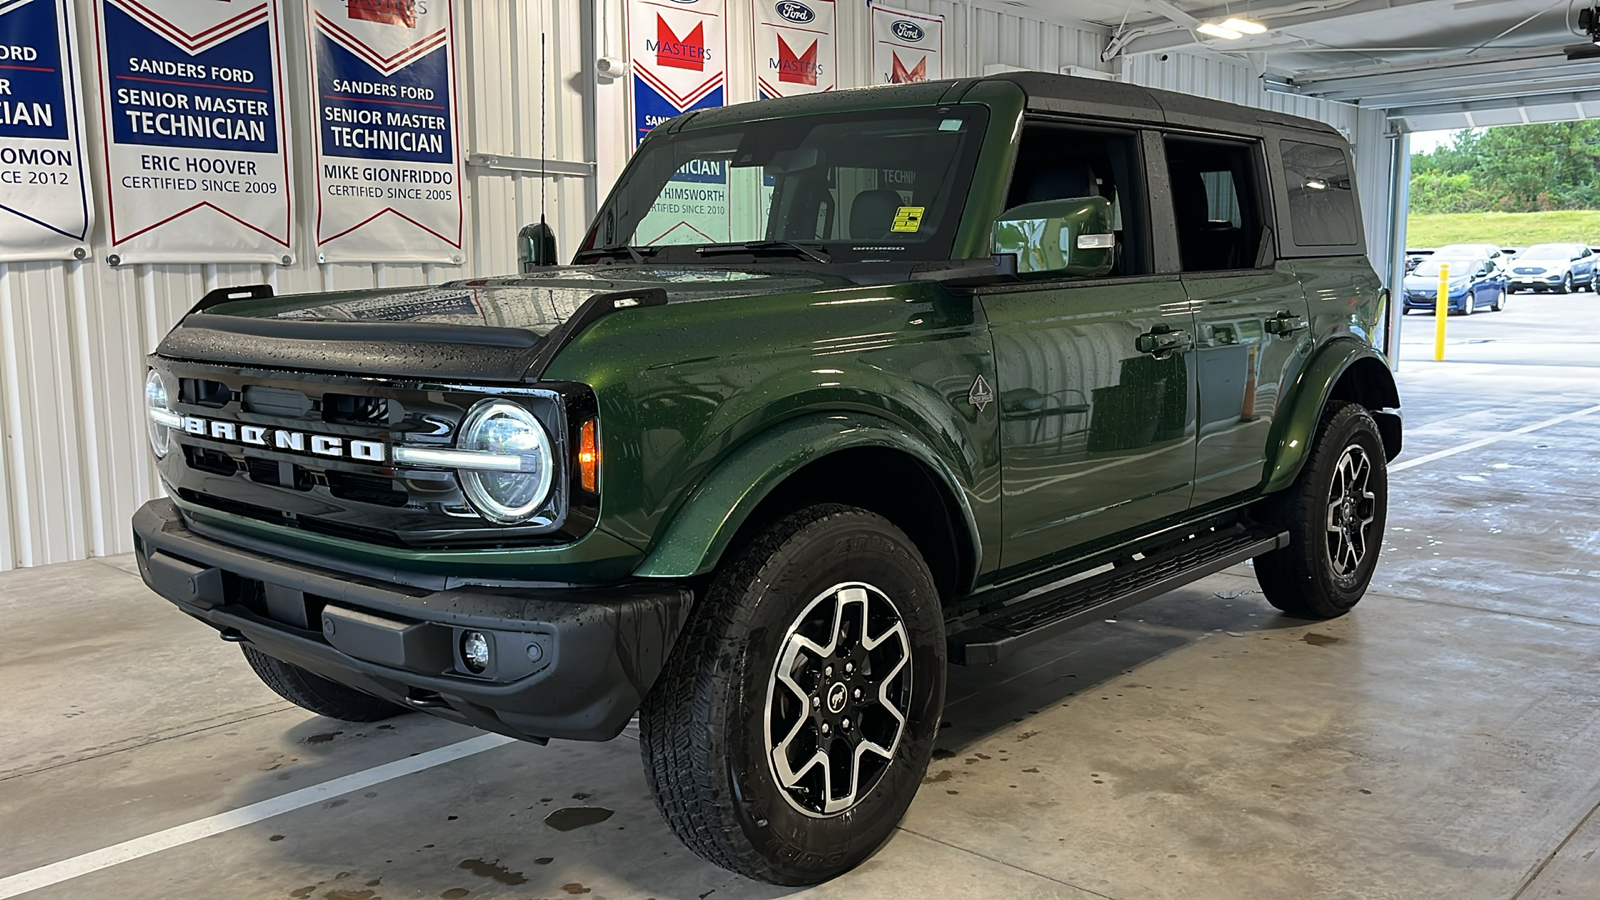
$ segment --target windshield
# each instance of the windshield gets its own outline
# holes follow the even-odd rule
[[[1538,261],[1569,261],[1574,254],[1573,248],[1562,245],[1535,245],[1525,250],[1518,258],[1519,260]]]
[[[787,118],[657,136],[646,142],[623,174],[577,259],[588,262],[610,247],[658,248],[648,256],[654,262],[687,262],[702,258],[701,247],[752,242],[790,242],[818,249],[833,262],[949,259],[988,114],[980,105]],[[787,253],[784,261],[806,258],[804,254]]]
[[[1439,275],[1441,266],[1445,264],[1449,265],[1451,277],[1468,275],[1481,268],[1483,262],[1467,258],[1429,259],[1419,264],[1413,271],[1413,275],[1426,277],[1430,276],[1435,277]]]

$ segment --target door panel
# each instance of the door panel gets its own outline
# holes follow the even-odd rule
[[[1304,362],[1308,335],[1308,308],[1297,276],[1285,265],[1270,271],[1184,276],[1183,283],[1195,313],[1199,406],[1194,506],[1200,506],[1253,489],[1264,482],[1274,417],[1282,396]]]
[[[1139,351],[1140,335],[1168,330],[1192,337],[1194,322],[1180,282],[1171,276],[990,293],[983,297],[996,351],[1004,489],[1002,568],[1020,572],[1057,562],[1068,551],[1187,509],[1194,475],[1195,395],[1194,353],[1186,348],[1158,354]]]

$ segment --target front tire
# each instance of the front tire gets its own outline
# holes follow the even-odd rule
[[[311,712],[327,717],[355,723],[380,721],[408,711],[403,707],[321,677],[309,671],[269,656],[247,645],[241,645],[244,656],[259,678],[279,696]]]
[[[1498,312],[1505,309],[1507,302],[1507,291],[1504,287],[1497,291],[1490,310]]]
[[[1267,501],[1263,517],[1292,536],[1289,546],[1255,558],[1256,577],[1268,601],[1279,610],[1303,618],[1324,619],[1344,615],[1360,601],[1371,579],[1381,548],[1387,505],[1387,468],[1385,454],[1376,423],[1366,409],[1354,403],[1330,403],[1304,466],[1292,487]]]
[[[1563,278],[1557,289],[1558,293],[1565,295],[1573,292],[1573,278],[1570,270]]]
[[[928,568],[905,534],[878,514],[828,503],[784,517],[723,563],[640,712],[640,745],[646,774],[662,816],[688,848],[719,866],[758,880],[789,885],[817,884],[849,870],[875,853],[903,817],[928,767],[943,705],[946,658],[941,602]]]

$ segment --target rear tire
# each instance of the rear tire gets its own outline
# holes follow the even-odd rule
[[[1298,617],[1320,619],[1341,616],[1359,603],[1369,583],[1381,549],[1387,502],[1387,466],[1381,437],[1370,412],[1355,403],[1330,403],[1304,465],[1293,486],[1265,501],[1262,518],[1291,535],[1289,546],[1255,558],[1256,577],[1268,601],[1278,609]]]
[[[706,860],[751,878],[784,885],[814,884],[834,877],[865,861],[888,839],[910,804],[929,763],[943,705],[946,653],[941,602],[929,570],[908,537],[883,517],[845,505],[827,504],[804,509],[777,522],[722,564],[640,711],[640,744],[646,775],[662,815],[681,841]]]
[[[266,655],[247,645],[242,645],[244,656],[259,678],[273,691],[290,702],[319,715],[350,722],[373,722],[393,717],[409,710],[390,702],[329,680],[304,669]]]

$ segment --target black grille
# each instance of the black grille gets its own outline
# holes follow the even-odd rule
[[[329,393],[323,396],[323,420],[330,423],[357,425],[393,425],[404,419],[404,409],[399,403],[387,398]]]
[[[329,489],[333,496],[343,499],[392,507],[404,507],[409,499],[408,493],[391,479],[333,471],[328,471],[325,476]]]
[[[242,390],[242,404],[245,411],[255,414],[283,418],[304,419],[313,408],[312,400],[302,391],[256,385],[249,385]]]
[[[232,391],[222,382],[204,379],[185,378],[180,380],[180,397],[183,402],[209,408],[223,408],[232,398]]]
[[[218,450],[189,446],[183,446],[186,461],[190,468],[219,475],[232,476],[238,471],[238,464],[231,456]]]
[[[171,493],[193,504],[287,527],[384,545],[423,548],[568,543],[594,526],[599,498],[576,488],[556,489],[551,505],[527,525],[498,526],[473,514],[454,472],[426,466],[395,466],[387,449],[399,444],[450,447],[465,413],[489,393],[508,394],[544,421],[555,439],[557,460],[567,460],[560,481],[570,486],[575,476],[574,425],[595,414],[593,393],[581,386],[548,383],[530,391],[514,391],[224,368],[156,358],[152,361],[183,385],[174,411],[203,420],[205,427],[172,432],[175,449],[159,466]],[[357,441],[385,448],[381,456],[351,454]]]

